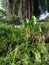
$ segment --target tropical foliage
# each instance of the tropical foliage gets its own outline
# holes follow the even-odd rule
[[[26,19],[23,24],[19,27],[14,28],[16,27],[14,26],[10,24],[11,25],[4,23],[6,24],[0,24],[0,64],[3,65],[49,65],[49,43],[45,43],[45,35],[44,34],[47,30],[45,29],[48,29],[49,32],[48,26],[42,25],[40,26],[37,21],[35,17],[31,17],[33,18],[30,20],[28,20]]]
[[[23,14],[25,10],[24,3],[26,7],[26,4],[28,8],[30,8],[28,7],[32,8],[33,4],[31,7],[29,6],[32,4],[27,5],[28,0],[26,1],[27,0],[23,0],[23,3],[22,0],[13,0],[15,1],[11,0],[4,0],[3,3],[4,1],[4,5],[2,2],[3,7],[5,7],[6,11],[2,10],[0,10],[0,65],[49,65],[49,18],[47,18],[43,24],[39,24],[42,22],[39,23],[38,21],[38,17],[37,20],[35,16],[33,16],[29,19],[24,17],[24,21],[23,19],[21,16],[17,16],[19,15],[17,14],[22,15],[20,14],[25,15]],[[42,5],[44,8],[44,9],[48,6],[44,6],[45,4],[43,3],[47,0],[44,1],[45,0],[43,0]],[[28,9],[26,13],[28,13],[30,10]],[[24,8],[24,9],[22,7],[21,9],[22,3]],[[32,14],[32,10],[31,9],[31,14]],[[29,15],[27,14],[28,17],[30,14],[29,12]],[[22,8],[23,9],[23,13],[22,10]],[[17,2],[17,7],[16,5]],[[21,20],[22,18],[22,22]]]

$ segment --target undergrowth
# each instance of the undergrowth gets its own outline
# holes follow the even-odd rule
[[[22,24],[20,28],[17,27],[15,28],[16,27],[10,24],[9,25],[5,23],[6,24],[1,24],[0,22],[0,65],[49,65],[49,43],[46,43],[45,41],[46,37],[44,36],[48,34],[47,31],[49,31],[48,27],[49,25],[46,26],[45,24],[43,25],[39,25],[38,22],[34,16],[33,16],[31,20],[26,19],[23,24]],[[45,33],[46,31],[46,34]]]

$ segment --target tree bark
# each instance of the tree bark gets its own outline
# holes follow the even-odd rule
[[[33,0],[20,0],[18,7],[19,11],[18,9],[18,15],[22,21],[25,17],[26,18],[30,19],[32,17],[33,13]],[[15,5],[18,6],[15,4],[16,0],[4,0],[6,6],[7,16],[9,16],[13,15],[15,7]]]
[[[17,0],[4,0],[5,5],[6,9],[6,13],[8,17],[9,16],[13,15],[15,6],[15,1]]]

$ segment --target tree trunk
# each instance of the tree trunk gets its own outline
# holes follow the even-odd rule
[[[21,0],[23,1],[20,0],[21,3],[20,6],[19,10],[21,14],[20,18],[21,16],[23,19],[26,18],[30,19],[32,17],[33,13],[33,0]]]
[[[19,18],[20,16],[21,22],[25,17],[29,19],[32,17],[33,13],[33,0],[20,0],[20,2],[18,6],[18,7],[19,9],[18,14]],[[9,16],[13,15],[15,7],[15,5],[17,6],[16,4],[15,4],[16,0],[4,0],[4,1],[6,5],[7,16]]]
[[[4,0],[4,1],[6,8],[6,12],[7,16],[9,16],[13,15],[15,6],[15,1],[17,0]]]

